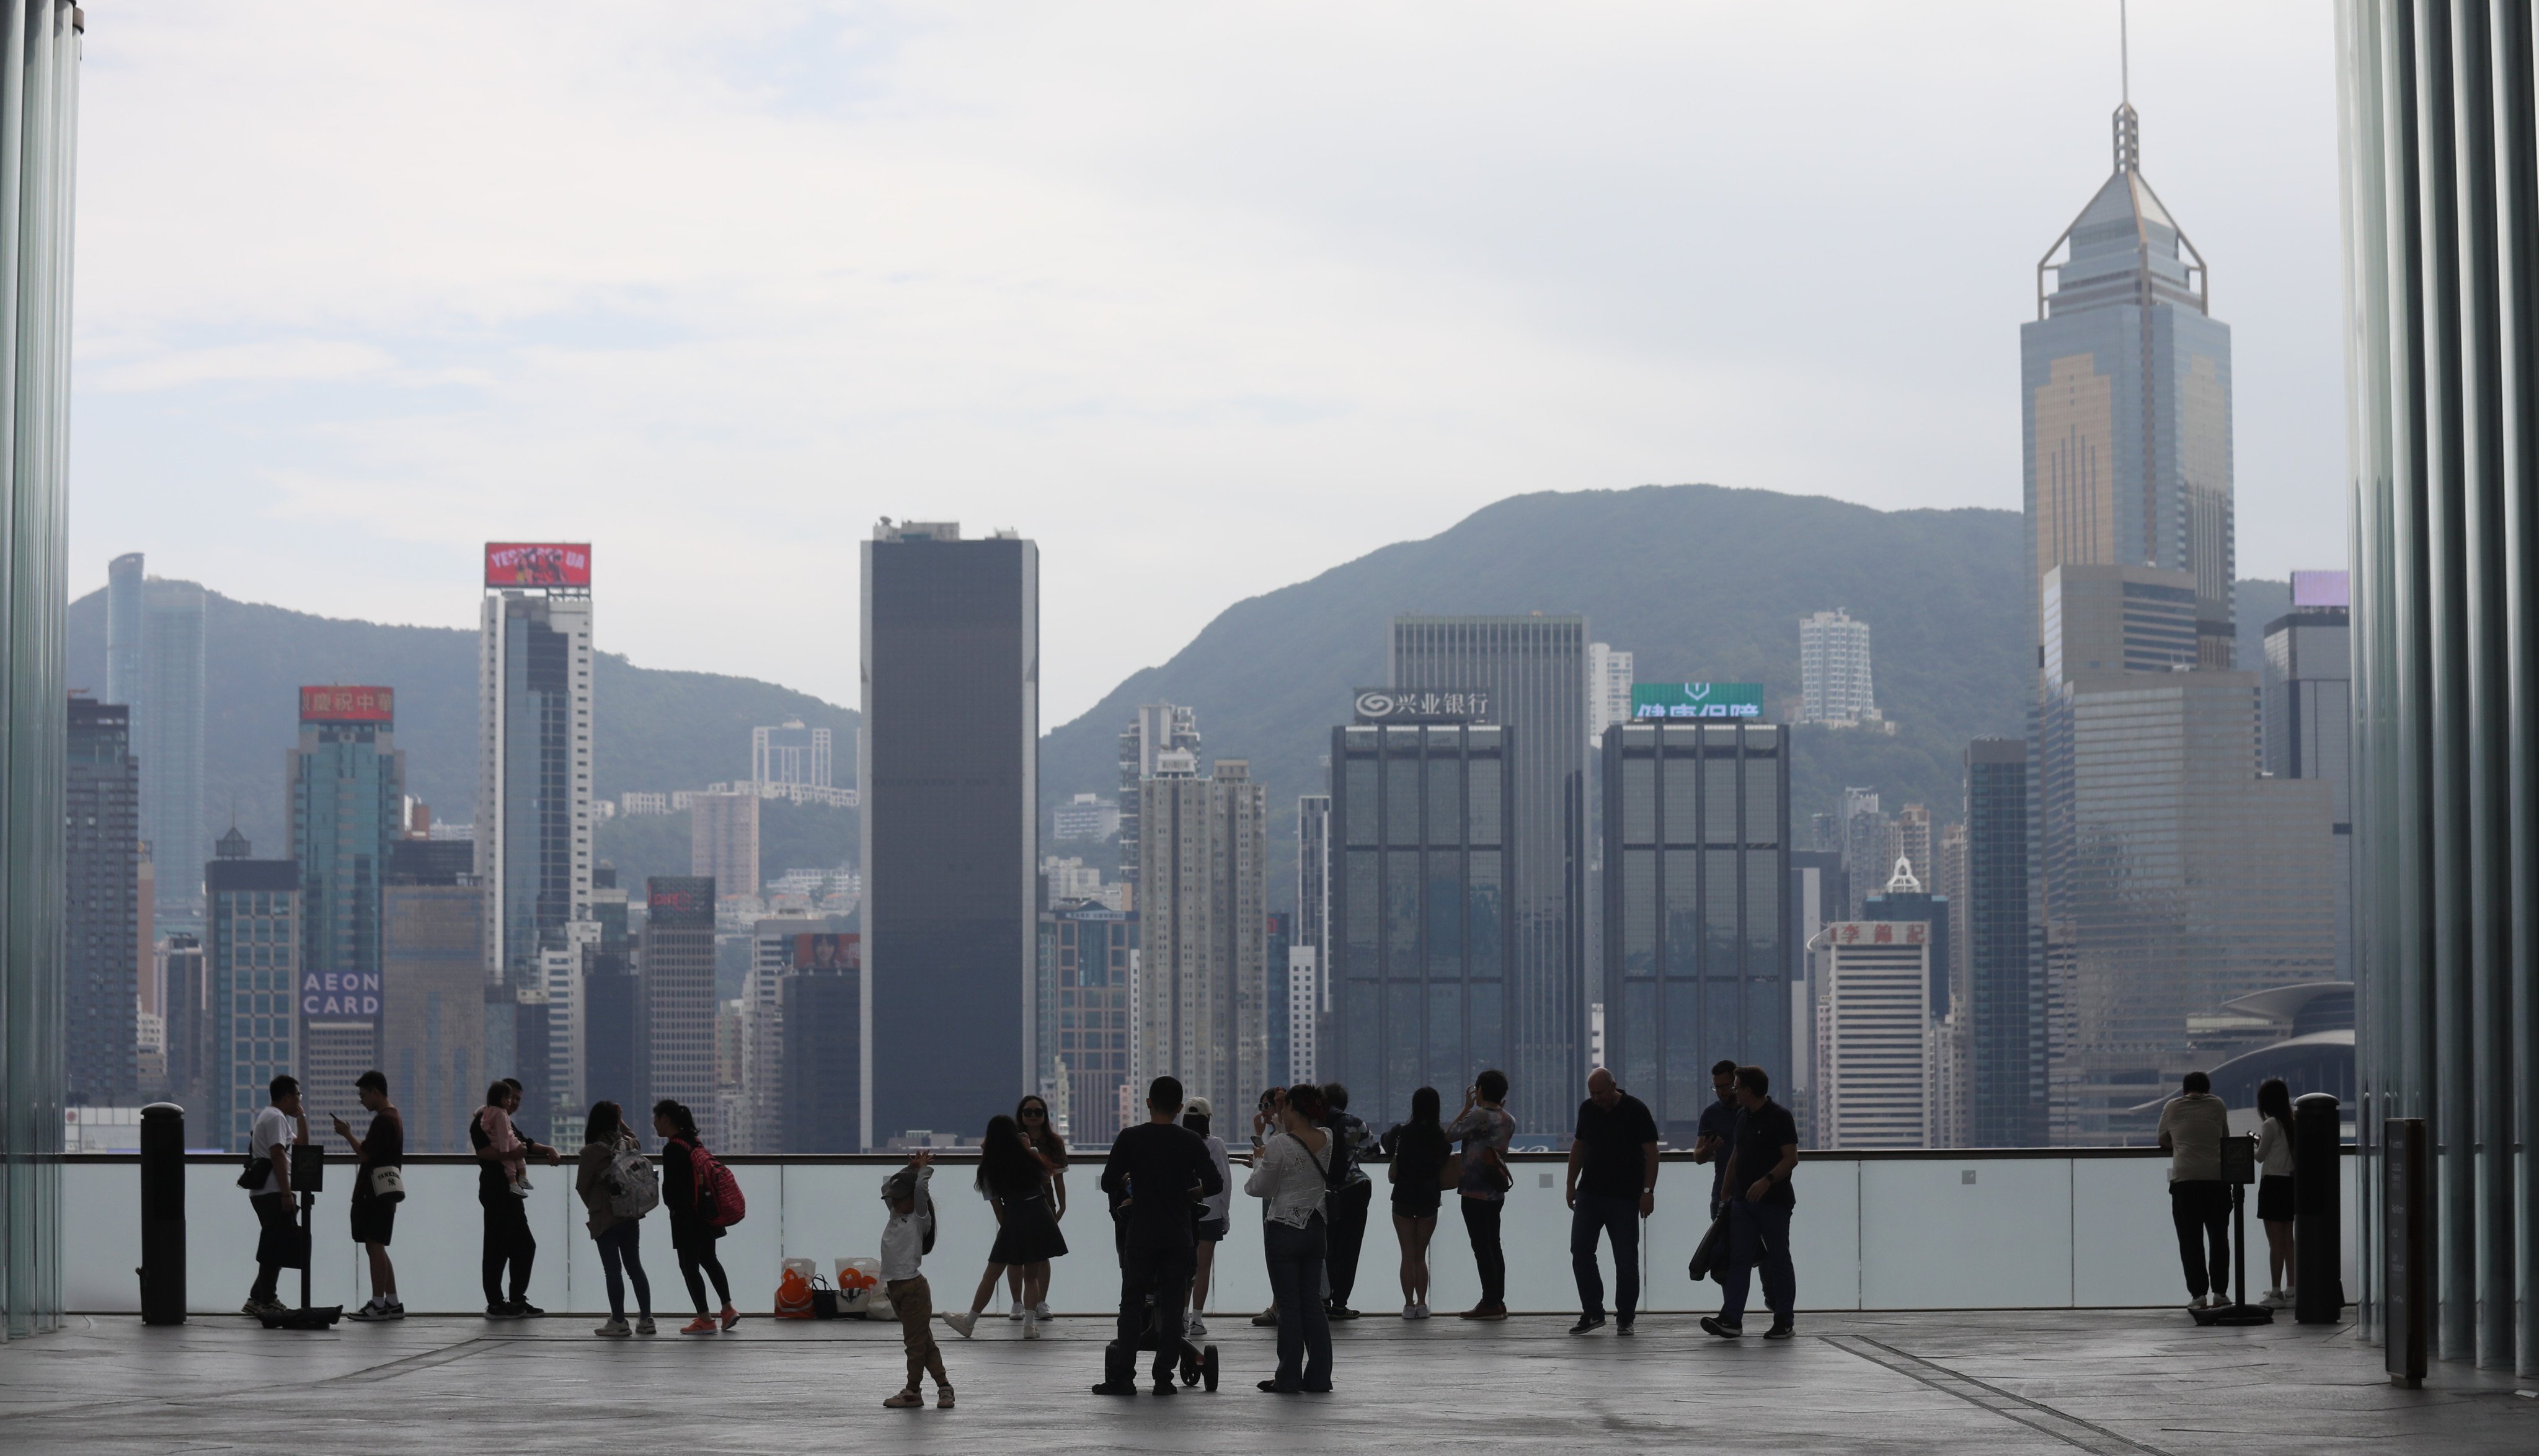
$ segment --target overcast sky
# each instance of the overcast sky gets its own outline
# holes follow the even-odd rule
[[[82,99],[72,570],[83,593],[120,551],[232,595],[341,617],[472,627],[483,540],[591,539],[600,644],[646,665],[742,672],[856,703],[858,547],[878,515],[1017,528],[1042,546],[1045,727],[1078,714],[1130,671],[1166,659],[1222,608],[1523,492],[1707,481],[1899,506],[2020,506],[2019,323],[2033,315],[2034,263],[2105,175],[2118,76],[2115,3],[818,6],[810,3],[315,6],[93,6]],[[2133,6],[2133,84],[2148,176],[2212,265],[2214,312],[2233,327],[2240,573],[2344,563],[2344,453],[2332,14],[2317,3],[2144,4]]]

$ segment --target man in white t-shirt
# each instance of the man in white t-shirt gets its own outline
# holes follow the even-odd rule
[[[249,1193],[260,1227],[256,1256],[258,1272],[242,1311],[253,1316],[284,1309],[276,1295],[282,1269],[304,1267],[306,1252],[293,1210],[293,1190],[290,1180],[290,1148],[308,1141],[308,1126],[296,1078],[282,1074],[269,1083],[270,1105],[258,1111],[251,1122],[250,1155],[267,1159],[267,1170],[261,1183]]]

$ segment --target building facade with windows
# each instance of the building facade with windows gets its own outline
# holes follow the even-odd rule
[[[2278,778],[2324,779],[2330,786],[2337,895],[2337,967],[2340,978],[2352,979],[2354,962],[2352,899],[2352,772],[2353,695],[2347,571],[2295,571],[2293,610],[2266,626],[2263,642],[2265,767]]]
[[[304,926],[297,860],[253,860],[251,844],[234,827],[218,842],[219,856],[204,867],[208,900],[206,950],[212,981],[215,1059],[211,1090],[215,1102],[205,1141],[244,1153],[254,1111],[265,1104],[268,1085],[276,1075],[302,1075],[298,998]]]
[[[299,741],[288,757],[293,857],[299,864],[305,929],[300,1003],[304,1078],[324,1095],[344,1095],[361,1073],[377,1065],[382,1003],[384,889],[403,830],[404,755],[394,747],[394,694],[386,687],[307,686],[301,689]]]
[[[452,875],[443,879],[396,878],[381,890],[381,998],[379,1069],[390,1081],[390,1093],[404,1117],[407,1150],[419,1154],[465,1154],[472,1151],[466,1128],[497,1071],[487,1058],[483,950],[484,888],[472,878]]]
[[[1992,738],[1972,740],[1965,753],[1965,873],[1957,923],[1962,928],[1965,999],[1958,1026],[1962,1045],[1966,1106],[1964,1143],[1973,1148],[2046,1146],[2047,1003],[2036,890],[2030,879],[2032,800],[2028,744],[2024,740]]]
[[[67,703],[67,763],[63,820],[66,895],[62,956],[67,987],[64,1032],[67,1100],[73,1105],[128,1106],[140,1087],[136,1059],[136,1026],[141,993],[139,766],[129,747],[129,708],[73,695]]]
[[[1055,905],[1042,919],[1054,1012],[1054,1074],[1066,1082],[1070,1142],[1087,1147],[1106,1146],[1121,1130],[1122,1090],[1130,1088],[1135,1031],[1131,993],[1131,967],[1138,952],[1139,914],[1116,910],[1094,901]]]
[[[1268,1085],[1270,1009],[1267,958],[1266,789],[1250,777],[1248,761],[1220,759],[1206,776],[1172,769],[1179,754],[1164,756],[1159,772],[1140,782],[1141,867],[1137,903],[1141,977],[1133,1013],[1138,1055],[1147,1076],[1175,1075],[1191,1095],[1205,1095],[1219,1106],[1247,1107]]]
[[[592,610],[586,545],[552,549],[581,555],[580,584],[518,584],[515,576],[497,571],[491,547],[480,632],[480,778],[476,810],[476,865],[486,893],[485,960],[491,980],[517,988],[541,985],[541,953],[581,944],[576,927],[588,920],[592,871]]]
[[[1800,721],[1849,727],[1882,720],[1875,699],[1870,627],[1840,611],[1818,612],[1800,620],[1802,708]]]
[[[1823,930],[1825,980],[1818,1005],[1819,1057],[1816,1090],[1817,1144],[1829,1150],[1928,1148],[1937,1142],[1935,1025],[1929,998],[1933,954],[1928,921],[1842,921]]]

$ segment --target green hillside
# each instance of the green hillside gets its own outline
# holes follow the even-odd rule
[[[409,792],[433,805],[438,819],[471,821],[477,777],[477,633],[464,629],[391,626],[328,618],[210,594],[207,606],[206,819],[215,836],[235,820],[263,855],[278,852],[284,842],[284,753],[295,743],[299,686],[334,682],[388,685],[398,690],[397,742],[407,755]],[[689,789],[749,775],[750,728],[794,717],[834,730],[840,778],[852,777],[857,713],[781,686],[739,677],[640,668],[620,654],[602,652],[595,662],[594,793],[608,799],[625,791]],[[102,588],[71,604],[66,656],[71,686],[102,691],[104,682],[105,593]]]

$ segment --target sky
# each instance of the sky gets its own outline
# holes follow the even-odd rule
[[[2120,80],[2114,0],[1931,5],[1806,3],[894,5],[575,3],[333,7],[234,1],[91,8],[81,102],[71,555],[79,594],[123,551],[232,596],[338,617],[472,628],[485,540],[591,540],[597,643],[647,666],[737,672],[856,704],[859,546],[878,516],[1016,529],[1041,545],[1044,727],[1080,714],[1128,673],[1167,660],[1221,609],[1520,494],[1710,481],[1898,507],[2020,506],[2019,323],[2034,315],[2035,264],[2105,175]],[[2131,73],[2147,175],[2211,265],[2213,312],[2232,327],[2239,574],[2344,564],[2344,414],[2332,11],[2311,1],[2141,4],[2131,7]]]

